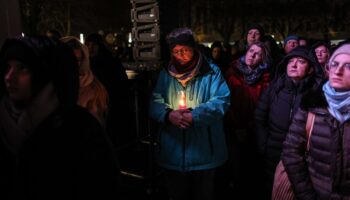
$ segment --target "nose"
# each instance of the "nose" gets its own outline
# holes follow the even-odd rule
[[[341,74],[343,70],[344,66],[342,65],[338,65],[340,66],[337,66],[334,72],[336,74]]]
[[[5,81],[8,82],[15,80],[17,77],[17,71],[15,67],[11,66],[11,68],[10,66],[6,74],[5,75]]]
[[[297,60],[292,60],[291,62],[291,66],[294,68],[296,68],[297,64]]]

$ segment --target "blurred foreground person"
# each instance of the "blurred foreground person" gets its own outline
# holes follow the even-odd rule
[[[0,158],[1,162],[0,169],[0,199],[89,199],[117,199],[118,181],[118,171],[112,152],[111,145],[98,121],[87,111],[76,104],[78,95],[79,82],[78,75],[78,66],[72,50],[66,45],[58,41],[55,42],[45,37],[26,37],[14,39],[8,39],[2,47],[0,54],[0,73],[2,90],[0,105]]]

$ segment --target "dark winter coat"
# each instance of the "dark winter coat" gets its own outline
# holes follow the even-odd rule
[[[84,108],[77,107],[66,112],[57,111],[53,113],[38,126],[30,135],[23,144],[17,156],[5,145],[3,136],[0,142],[0,195],[0,199],[5,200],[15,196],[16,198],[24,200],[30,199],[110,199],[117,197],[118,181],[117,177],[119,172],[112,154],[111,146],[106,138],[102,133],[102,128],[94,118]],[[4,118],[0,119],[0,132],[4,133]]]
[[[21,37],[6,40],[0,51],[0,76],[2,80],[0,86],[0,91],[5,91],[1,94],[0,107],[0,200],[15,199],[25,200],[54,199],[114,199],[118,197],[118,171],[116,159],[111,148],[111,142],[107,138],[103,129],[95,118],[86,110],[76,105],[77,100],[79,83],[78,66],[72,48],[58,41],[52,41],[45,37]],[[31,84],[30,94],[32,95],[31,99],[20,106],[9,94],[9,88],[4,85],[4,77],[8,75],[6,70],[10,60],[21,61],[30,74]],[[12,81],[17,80],[12,76]]]
[[[256,135],[259,151],[269,163],[269,167],[273,173],[276,166],[280,159],[280,155],[282,151],[282,144],[284,140],[290,124],[294,115],[299,107],[302,95],[312,87],[315,82],[309,78],[302,81],[299,85],[295,85],[291,79],[285,76],[279,79],[278,81],[273,83],[262,95],[255,113],[256,121]]]
[[[131,124],[132,116],[131,106],[130,108],[132,98],[130,88],[126,71],[122,64],[118,58],[113,56],[112,52],[105,46],[103,39],[99,34],[95,33],[87,36],[85,43],[92,42],[98,45],[98,49],[97,56],[92,57],[90,53],[90,64],[92,72],[103,85],[106,89],[108,93],[109,97],[108,112],[106,122],[106,129],[108,134],[112,140],[115,147],[123,144],[125,138],[129,138],[130,132],[129,133],[130,127],[134,124]]]
[[[287,75],[287,67],[289,60],[295,57],[303,57],[309,62],[309,66],[313,68],[317,72],[319,71],[313,57],[307,49],[301,47],[295,49],[287,55],[277,67],[276,69],[277,73],[275,78],[266,91],[262,94],[255,114],[256,135],[259,151],[262,159],[263,179],[264,177],[263,183],[266,188],[267,195],[271,195],[276,166],[280,160],[280,156],[282,151],[282,147],[289,127],[295,114],[299,107],[302,96],[311,89],[316,87],[321,82],[316,73],[306,75],[303,79],[296,83]]]
[[[350,121],[348,120],[342,125],[328,112],[327,107],[328,105],[322,91],[319,91],[308,94],[302,99],[301,108],[296,114],[291,125],[284,144],[282,156],[282,160],[284,164],[294,191],[298,199],[343,199],[345,196],[350,197]],[[305,133],[305,129],[308,111],[315,113],[315,120],[310,140],[310,148],[308,153],[306,153],[306,145],[307,141]]]
[[[308,75],[297,84],[296,84],[287,76],[286,71],[288,62],[291,58],[299,56],[305,58],[313,69],[317,72],[321,71],[321,69],[317,70],[318,66],[316,64],[314,59],[305,48],[297,48],[287,55],[277,67],[277,76],[261,96],[256,112],[255,119],[256,123],[256,136],[258,144],[258,148],[261,154],[267,162],[267,166],[266,167],[272,179],[274,174],[275,168],[279,162],[282,149],[282,145],[294,115],[299,107],[302,95],[311,89],[316,88],[322,80],[322,76],[315,73]]]

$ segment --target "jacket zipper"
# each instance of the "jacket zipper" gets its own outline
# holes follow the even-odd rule
[[[338,128],[339,138],[340,142],[339,140],[340,150],[340,159],[339,163],[340,161],[339,174],[340,174],[337,185],[339,187],[344,177],[343,176],[343,162],[344,164],[343,157],[343,141],[344,127],[344,123],[342,126]]]
[[[289,121],[290,123],[293,117],[293,115],[294,105],[296,100],[297,94],[297,92],[293,92],[293,98],[291,104],[289,116]]]

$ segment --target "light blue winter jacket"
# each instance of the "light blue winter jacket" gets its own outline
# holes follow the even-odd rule
[[[230,91],[218,67],[214,64],[210,64],[203,58],[202,66],[198,75],[186,84],[185,88],[172,76],[164,69],[160,72],[157,83],[152,94],[150,104],[150,117],[160,123],[160,129],[156,138],[157,144],[155,151],[157,163],[164,168],[179,171],[187,171],[211,169],[222,165],[227,159],[227,151],[223,126],[223,117],[230,104]],[[185,91],[187,108],[192,108],[193,125],[187,129],[183,130],[173,125],[165,119],[167,111],[170,109],[177,110],[179,101],[178,94],[180,90]]]

